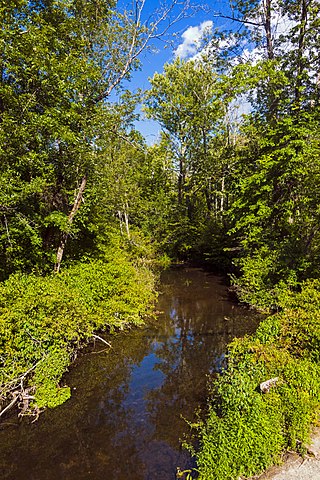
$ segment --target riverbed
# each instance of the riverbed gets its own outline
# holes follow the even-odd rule
[[[72,398],[59,408],[45,411],[36,423],[31,423],[26,419],[19,420],[13,417],[4,421],[0,431],[0,479],[8,480],[174,480],[177,466],[183,470],[195,466],[192,458],[181,446],[182,439],[190,440],[190,428],[187,422],[197,421],[195,412],[206,405],[208,377],[216,375],[225,363],[226,345],[236,336],[242,336],[255,330],[259,321],[257,315],[238,305],[229,296],[224,277],[198,269],[182,267],[164,272],[162,276],[156,316],[148,320],[143,328],[118,333],[114,336],[104,336],[112,348],[99,341],[79,357],[64,380],[72,389]]]

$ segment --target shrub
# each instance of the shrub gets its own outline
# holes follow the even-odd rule
[[[68,268],[60,274],[43,277],[35,275],[13,275],[5,282],[0,285],[0,348],[1,376],[0,395],[3,401],[17,388],[27,389],[35,393],[34,406],[41,408],[47,406],[52,407],[66,400],[70,394],[69,390],[59,388],[59,381],[66,370],[74,353],[83,343],[88,341],[96,330],[106,330],[111,331],[131,325],[141,324],[143,315],[154,296],[153,274],[144,267],[133,266],[119,251],[118,256],[108,263],[100,260],[94,260],[88,263],[78,263]]]
[[[212,394],[207,419],[199,424],[200,447],[197,455],[200,480],[234,480],[241,476],[249,476],[259,473],[272,464],[278,462],[284,449],[294,450],[303,452],[309,436],[311,423],[315,420],[320,404],[320,371],[319,356],[320,334],[320,315],[318,311],[320,304],[320,283],[316,281],[303,284],[300,293],[288,293],[282,296],[283,312],[270,316],[261,322],[255,335],[241,339],[235,339],[229,346],[228,367],[211,385]],[[267,393],[261,393],[259,383],[278,376],[277,384]]]

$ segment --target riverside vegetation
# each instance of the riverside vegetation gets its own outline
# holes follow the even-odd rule
[[[239,300],[269,314],[252,337],[236,340],[229,346],[227,370],[210,382],[209,410],[206,419],[196,427],[199,446],[196,453],[200,478],[224,480],[257,473],[279,459],[284,448],[303,452],[311,424],[320,408],[319,379],[320,142],[319,67],[320,32],[320,5],[316,0],[256,1],[231,0],[223,12],[213,12],[231,23],[227,30],[212,30],[198,43],[199,57],[187,61],[179,58],[165,65],[163,73],[156,73],[147,92],[123,90],[123,83],[139,65],[139,56],[179,18],[187,16],[190,2],[171,1],[153,14],[151,20],[143,25],[143,2],[136,1],[134,10],[121,10],[113,0],[84,1],[80,0],[12,0],[0,3],[1,30],[0,111],[0,253],[0,345],[2,414],[18,403],[23,414],[60,404],[71,394],[60,380],[79,347],[102,330],[110,331],[139,323],[154,294],[152,267],[160,257],[205,262],[230,274],[232,287]],[[150,147],[135,129],[136,106],[142,104],[147,117],[158,121],[162,129],[159,141]],[[258,390],[260,382],[278,376],[278,382],[265,395]],[[250,102],[250,112],[237,116],[237,105]]]
[[[284,450],[306,453],[306,444],[309,438],[311,423],[316,421],[320,406],[319,359],[320,331],[320,287],[319,280],[305,282],[301,287],[301,293],[285,293],[279,304],[283,310],[263,320],[254,335],[235,340],[229,345],[228,368],[218,379],[212,382],[211,387],[209,412],[205,421],[196,426],[200,434],[200,447],[197,454],[200,479],[223,479],[230,480],[254,475],[261,472],[271,465],[280,461]],[[277,378],[276,384],[266,393],[261,392],[259,385],[263,380]]]
[[[113,250],[114,258],[108,262],[106,258],[73,265],[64,270],[58,277],[55,273],[49,276],[13,274],[1,287],[0,297],[1,341],[0,347],[3,360],[1,376],[1,397],[12,396],[11,405],[19,401],[23,414],[38,413],[45,407],[55,407],[70,398],[70,390],[68,386],[60,387],[59,382],[81,346],[93,338],[95,331],[122,329],[132,325],[140,325],[143,317],[154,297],[154,278],[149,268],[134,266],[122,251]]]

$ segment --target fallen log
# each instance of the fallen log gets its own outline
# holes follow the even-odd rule
[[[275,377],[275,378],[268,379],[268,380],[261,383],[260,384],[260,389],[262,393],[268,393],[271,387],[275,386],[277,383],[279,379],[279,377]]]

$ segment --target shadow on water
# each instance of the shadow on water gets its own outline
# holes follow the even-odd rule
[[[80,357],[68,375],[67,382],[73,389],[72,399],[57,409],[46,411],[37,422],[31,425],[24,421],[8,420],[0,431],[0,479],[10,480],[174,480],[177,465],[184,469],[192,465],[192,460],[181,447],[181,439],[189,430],[184,418],[194,421],[194,411],[205,402],[207,374],[219,371],[223,362],[226,345],[232,338],[254,331],[258,322],[257,316],[230,301],[222,278],[195,268],[164,271],[157,309],[161,312],[143,328],[107,339],[112,343],[112,349],[104,350],[103,344],[96,344],[94,350]]]

